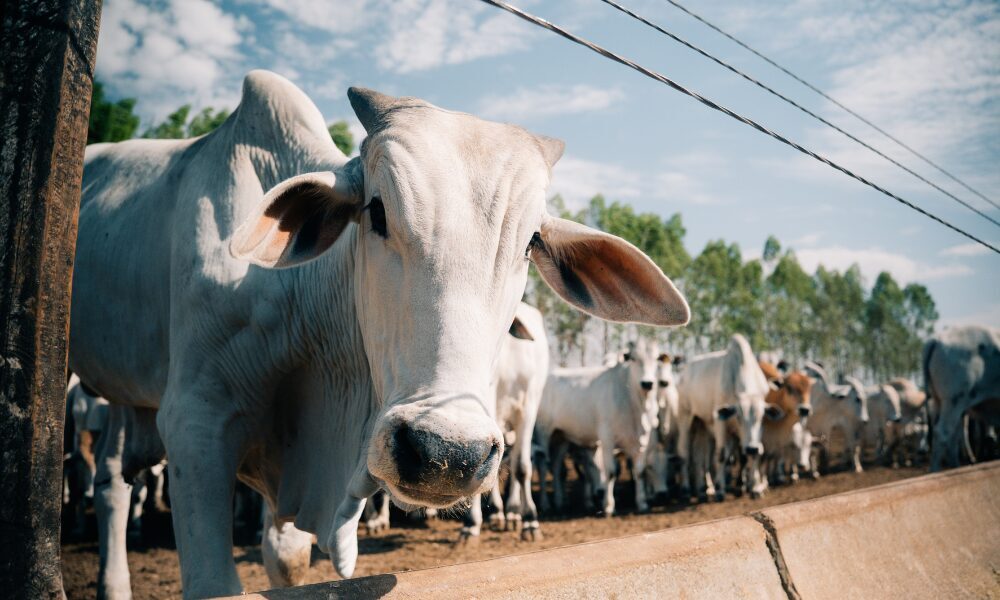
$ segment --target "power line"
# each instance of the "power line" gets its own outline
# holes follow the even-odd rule
[[[877,131],[955,182],[993,206],[1000,209],[1000,204],[994,201],[969,185],[913,148],[829,95],[825,92],[745,43],[674,0],[665,0],[670,4],[749,51],[785,74],[824,98],[854,117]]]
[[[658,25],[641,16],[612,0],[601,0],[601,1],[685,46],[771,94],[787,103],[821,123],[833,129],[872,152],[893,164],[987,220],[1000,228],[1000,222],[969,203],[956,196],[874,147],[838,126],[756,79],[744,73],[738,69]]]
[[[1000,255],[1000,249],[961,229],[947,221],[902,198],[830,160],[768,129],[762,125],[688,89],[659,73],[651,70],[567,31],[545,20],[499,0],[482,0],[482,1],[507,11],[524,20],[549,30],[573,42],[581,45],[609,59],[629,67],[686,95],[749,126],[851,177],[956,232],[965,237],[982,245]]]

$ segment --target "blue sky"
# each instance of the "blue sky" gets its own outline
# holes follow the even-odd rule
[[[869,285],[880,270],[889,270],[899,281],[926,283],[937,301],[943,324],[978,323],[1000,326],[1000,257],[874,191],[658,83],[476,0],[344,0],[331,3],[305,0],[105,0],[96,70],[113,95],[137,97],[144,127],[183,104],[235,107],[243,75],[252,68],[274,69],[302,87],[329,120],[347,119],[358,137],[364,134],[346,102],[346,87],[359,84],[392,94],[417,96],[447,108],[514,123],[567,141],[567,152],[556,168],[551,189],[578,207],[596,193],[665,215],[681,212],[688,231],[686,243],[693,255],[714,238],[738,242],[747,257],[758,256],[768,234],[777,236],[811,272],[818,262],[839,270],[858,262]],[[689,7],[795,71],[1000,202],[1000,3],[941,0],[880,2],[797,0],[786,2],[689,0]],[[1000,229],[862,148],[701,57],[596,0],[517,0],[513,3],[636,60],[820,152],[985,239],[1000,245]],[[778,89],[1000,220],[999,212],[826,101],[661,0],[630,0],[626,5]]]

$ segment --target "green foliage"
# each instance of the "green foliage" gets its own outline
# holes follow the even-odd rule
[[[188,118],[191,113],[191,105],[183,105],[171,114],[162,122],[146,130],[143,134],[142,138],[163,139],[180,139],[194,137],[207,134],[222,124],[230,116],[230,111],[224,108],[217,111],[211,107],[206,107],[192,117],[189,122]]]
[[[139,117],[133,113],[136,102],[134,98],[121,99],[114,102],[106,99],[103,83],[95,80],[93,86],[87,143],[116,142],[132,138],[139,126]]]
[[[549,200],[549,213],[578,221],[627,239],[652,258],[683,290],[693,312],[689,326],[670,331],[607,323],[586,316],[564,304],[532,270],[526,299],[543,311],[561,364],[566,364],[575,356],[586,363],[588,345],[603,342],[603,351],[616,350],[638,333],[656,336],[674,352],[697,353],[724,348],[731,334],[743,333],[756,351],[772,350],[796,364],[810,358],[825,363],[833,373],[853,373],[881,381],[897,375],[909,375],[917,371],[922,340],[931,334],[938,315],[932,298],[924,285],[911,284],[901,289],[888,273],[881,274],[868,292],[856,264],[842,273],[819,266],[812,276],[803,269],[794,252],[771,235],[765,243],[761,260],[744,260],[739,246],[720,240],[711,241],[693,259],[684,248],[685,229],[679,214],[665,220],[652,213],[637,213],[632,207],[596,195],[583,210],[573,213],[558,195]]]
[[[206,134],[212,131],[221,125],[230,116],[230,111],[224,108],[216,111],[211,107],[207,107],[192,118],[191,122],[187,126],[187,137],[194,137]]]
[[[346,121],[341,120],[333,123],[327,128],[334,143],[337,147],[345,156],[349,156],[354,151],[354,141],[353,136]]]

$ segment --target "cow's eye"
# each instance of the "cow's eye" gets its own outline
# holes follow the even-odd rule
[[[372,231],[384,238],[388,237],[385,212],[384,206],[379,196],[373,196],[367,207],[372,225]]]
[[[531,250],[536,247],[541,247],[542,243],[541,238],[539,232],[535,232],[530,239],[525,251],[524,257],[527,259],[530,257]]]

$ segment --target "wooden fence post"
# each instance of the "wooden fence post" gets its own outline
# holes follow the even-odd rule
[[[100,0],[6,0],[0,12],[0,301],[0,593],[6,598],[61,598],[60,523],[67,345],[72,268],[75,249],[79,200],[100,14]]]

